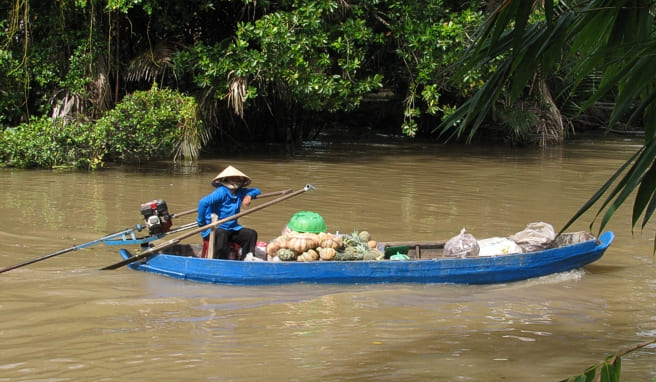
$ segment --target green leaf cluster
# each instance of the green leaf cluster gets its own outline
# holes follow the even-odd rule
[[[561,382],[620,382],[621,378],[621,357],[647,347],[656,343],[656,339],[654,339],[637,345],[633,347],[616,353],[608,357],[603,361],[589,367],[582,374],[562,380]]]
[[[621,358],[617,356],[608,357],[603,363],[589,367],[583,374],[560,381],[562,382],[620,382],[621,370]]]
[[[457,83],[450,83],[449,79],[454,73],[458,62],[471,42],[469,37],[484,20],[484,15],[472,4],[462,10],[454,11],[444,5],[442,1],[430,1],[426,2],[401,2],[391,4],[388,14],[392,34],[396,42],[395,53],[403,64],[407,78],[407,92],[405,102],[403,133],[413,137],[419,129],[418,121],[425,115],[439,116],[448,115],[453,108],[454,101],[461,97],[467,98],[482,85],[484,70],[470,71],[467,76],[462,76]],[[451,97],[443,101],[443,93],[451,93]]]
[[[193,49],[196,76],[195,80],[198,85],[204,87],[212,86],[227,98],[236,79],[246,79],[247,87],[239,101],[247,104],[257,97],[273,100],[283,100],[291,108],[297,106],[304,110],[332,112],[342,110],[350,110],[358,106],[363,95],[381,87],[382,76],[366,69],[369,59],[369,49],[382,38],[364,20],[351,13],[339,9],[337,2],[326,0],[316,1],[297,1],[287,9],[280,9],[266,14],[252,22],[238,22],[233,42],[226,46],[223,42],[212,45],[198,44]],[[183,56],[183,60],[187,61],[189,56]]]

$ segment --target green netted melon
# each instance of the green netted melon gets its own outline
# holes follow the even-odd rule
[[[286,248],[282,248],[277,251],[277,256],[283,261],[295,261],[297,257],[296,253],[290,249]]]

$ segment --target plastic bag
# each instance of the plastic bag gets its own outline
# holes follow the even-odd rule
[[[501,237],[493,237],[491,238],[483,239],[478,241],[480,247],[479,254],[480,257],[489,256],[505,255],[510,254],[522,253],[523,251],[521,247],[515,242],[507,238]]]
[[[579,243],[595,239],[597,238],[591,233],[586,231],[577,231],[579,232],[564,233],[558,236],[555,240],[555,246],[560,247]]]
[[[446,242],[444,246],[444,257],[455,258],[478,257],[480,248],[478,242],[472,234],[466,233],[466,229],[464,227],[458,235],[453,237]]]
[[[550,248],[553,246],[555,236],[555,232],[552,225],[544,222],[534,222],[527,225],[525,229],[509,237],[513,241],[519,245],[525,253],[529,252],[533,252]]]
[[[405,260],[409,260],[409,256],[408,256],[404,254],[397,253],[397,254],[390,256],[390,260],[397,260],[397,261],[401,260],[401,261]]]
[[[266,261],[255,256],[251,253],[249,252],[245,257],[243,260],[243,261],[248,262],[261,262]]]
[[[260,259],[265,260],[267,259],[267,247],[268,243],[266,242],[261,241],[257,241],[256,244],[254,256]]]

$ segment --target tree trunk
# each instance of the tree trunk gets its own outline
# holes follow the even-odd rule
[[[539,137],[539,145],[542,147],[550,145],[563,143],[565,136],[565,130],[561,113],[553,99],[546,80],[543,76],[538,75],[537,82],[535,98],[539,109],[536,131]]]

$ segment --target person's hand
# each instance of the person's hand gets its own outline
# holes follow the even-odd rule
[[[243,199],[242,201],[242,205],[246,207],[248,207],[250,204],[252,199],[250,195],[246,195]]]

